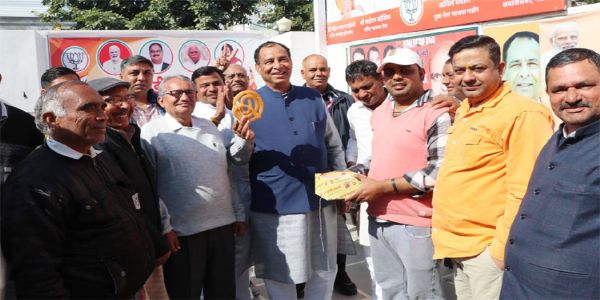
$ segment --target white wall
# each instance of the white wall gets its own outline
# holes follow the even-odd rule
[[[31,113],[39,95],[40,85],[40,77],[48,64],[47,47],[44,37],[36,31],[30,30],[2,30],[0,33],[0,74],[2,74],[2,81],[0,84],[0,98],[7,103],[20,108]]]
[[[295,85],[303,85],[304,81],[301,76],[302,60],[308,55],[317,53],[325,56],[328,60],[329,65],[331,69],[331,75],[329,83],[339,90],[347,91],[347,85],[345,81],[345,71],[347,58],[345,45],[333,45],[323,49],[328,51],[326,53],[318,51],[317,46],[316,34],[313,32],[289,32],[273,37],[270,40],[282,43],[290,48],[292,56],[293,67],[291,81]]]
[[[302,66],[302,60],[308,55],[316,53],[315,44],[315,36],[314,32],[286,32],[286,33],[276,36],[270,38],[270,40],[284,44],[290,49],[292,57],[291,58],[293,63],[291,81],[295,85],[300,85],[304,84],[304,80],[302,79],[300,71]]]

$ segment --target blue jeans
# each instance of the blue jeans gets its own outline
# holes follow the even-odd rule
[[[443,299],[440,284],[438,268],[441,261],[432,259],[433,253],[433,247],[430,227],[421,227],[388,222],[382,223],[370,218],[369,223],[369,230],[371,249],[376,280],[382,289],[382,296],[383,300],[392,299]]]

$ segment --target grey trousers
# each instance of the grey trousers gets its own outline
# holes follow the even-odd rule
[[[441,261],[432,259],[433,253],[433,247],[430,227],[420,227],[389,222],[384,223],[378,222],[369,217],[369,231],[373,263],[376,281],[382,287],[382,296],[383,300],[394,299],[443,299],[440,284],[438,268]]]

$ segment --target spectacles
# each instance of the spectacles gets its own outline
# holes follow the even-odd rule
[[[228,80],[233,80],[236,76],[240,78],[244,79],[248,76],[246,74],[242,73],[232,73],[234,74],[229,74],[225,75],[225,78]]]
[[[188,90],[174,90],[167,92],[164,93],[167,94],[177,99],[181,98],[181,97],[184,93],[188,96],[187,97],[191,98],[195,96],[195,90],[190,89]]]
[[[128,95],[124,97],[120,96],[105,96],[103,97],[103,101],[108,104],[112,104],[114,105],[130,101],[134,101],[135,100],[135,96],[133,95]]]

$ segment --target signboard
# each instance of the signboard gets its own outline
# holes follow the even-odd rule
[[[176,32],[164,31],[142,32],[124,32],[115,31],[106,33],[74,32],[63,32],[47,35],[50,66],[64,66],[72,69],[78,73],[83,80],[87,80],[103,77],[120,77],[120,65],[123,60],[133,55],[141,55],[151,60],[154,66],[154,80],[153,89],[157,88],[160,81],[167,76],[180,74],[190,76],[192,72],[202,66],[215,65],[215,61],[222,56],[227,56],[231,63],[239,64],[246,67],[253,83],[254,75],[251,68],[254,64],[252,54],[257,47],[263,42],[262,34],[231,32]]]
[[[531,15],[561,11],[566,10],[566,0],[400,0],[327,0],[327,43],[332,44],[348,42],[397,34],[439,28]]]

